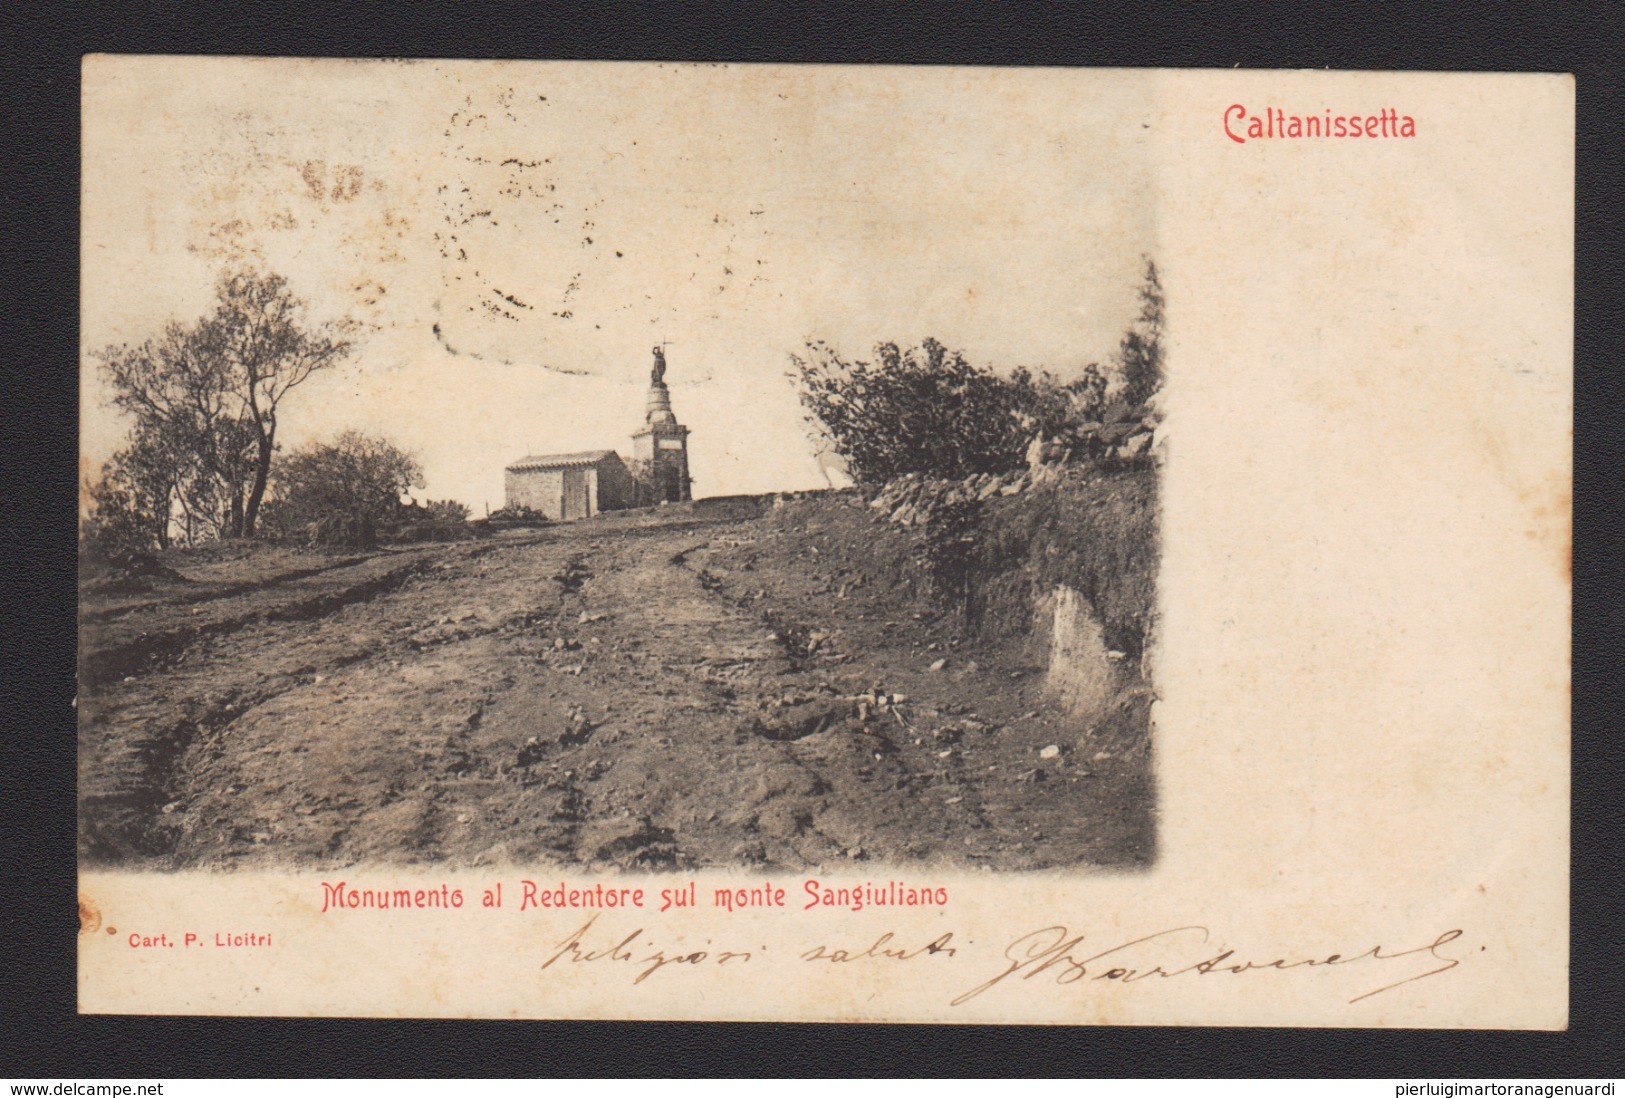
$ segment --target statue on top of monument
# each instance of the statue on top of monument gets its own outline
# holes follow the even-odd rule
[[[651,374],[652,384],[659,385],[663,383],[663,378],[666,371],[666,364],[662,345],[656,345],[653,349],[654,361]]]

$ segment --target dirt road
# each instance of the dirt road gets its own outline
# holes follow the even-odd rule
[[[80,739],[81,851],[87,862],[148,868],[323,867],[361,863],[556,864],[655,869],[747,864],[786,869],[920,861],[1006,869],[1146,863],[1152,843],[1148,760],[1112,752],[1107,734],[1079,727],[1045,691],[1030,645],[973,646],[930,608],[874,580],[853,537],[870,519],[856,510],[824,524],[705,509],[607,516],[520,536],[344,558],[257,560],[251,583],[227,568],[197,570],[146,598],[85,602]]]

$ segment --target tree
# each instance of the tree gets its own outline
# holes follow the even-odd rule
[[[335,365],[347,356],[350,348],[328,325],[306,330],[303,303],[292,295],[282,277],[240,273],[228,276],[220,282],[217,312],[205,323],[206,345],[223,362],[231,390],[244,404],[239,420],[251,427],[255,461],[243,515],[241,536],[252,536],[267,487],[274,453],[280,405],[286,394],[318,371]]]
[[[161,510],[166,520],[175,512],[186,530],[216,537],[252,537],[268,483],[282,403],[288,392],[317,372],[342,362],[350,348],[331,325],[310,326],[304,318],[304,307],[280,276],[235,272],[220,279],[214,312],[191,324],[169,323],[159,337],[138,345],[113,346],[98,353],[115,391],[115,403],[134,417],[133,448],[168,465],[167,476],[149,478],[169,485]]]
[[[244,447],[249,433],[238,422],[237,402],[230,393],[224,363],[207,348],[201,324],[170,323],[159,337],[136,346],[113,347],[99,353],[115,390],[115,404],[133,416],[131,444],[114,462],[163,525],[165,540],[174,514],[189,542],[194,535],[230,536],[239,530],[251,454]]]
[[[1143,405],[1161,386],[1163,379],[1163,356],[1164,296],[1154,261],[1147,259],[1144,279],[1138,291],[1140,309],[1136,322],[1127,332],[1120,343],[1118,357],[1123,379],[1122,398],[1132,407]]]
[[[424,485],[423,472],[415,459],[386,440],[351,430],[343,432],[331,442],[318,444],[279,458],[275,464],[271,494],[267,509],[267,528],[285,536],[302,535],[321,541],[369,546],[378,542],[384,534],[403,519],[403,496]]]
[[[835,350],[820,342],[808,343],[805,355],[790,355],[802,403],[857,481],[873,483],[914,472],[950,479],[1006,470],[1019,465],[1030,426],[1035,382],[1024,370],[1011,380],[968,363],[960,352],[951,351],[932,338],[904,352],[894,342],[878,345],[873,362],[843,360]]]

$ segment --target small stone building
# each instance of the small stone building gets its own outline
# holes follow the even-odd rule
[[[505,496],[508,507],[523,506],[555,520],[572,520],[635,505],[634,481],[622,459],[612,450],[594,450],[575,453],[529,456],[509,464],[505,471]]]

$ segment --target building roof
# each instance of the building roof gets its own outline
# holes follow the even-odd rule
[[[526,456],[511,463],[505,468],[510,471],[521,471],[589,466],[598,464],[608,458],[620,459],[615,451],[604,449],[562,454]]]

